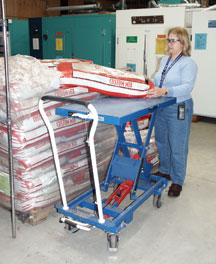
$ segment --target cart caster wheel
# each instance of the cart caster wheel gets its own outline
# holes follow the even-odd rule
[[[65,224],[65,228],[64,226],[65,230],[66,230],[72,233],[75,233],[79,231],[81,229],[79,229],[75,226],[73,226],[69,224]]]
[[[162,200],[162,196],[157,194],[154,194],[153,202],[153,206],[157,208],[160,208],[162,205],[163,201]]]
[[[64,223],[65,224],[64,229],[72,233],[75,233],[79,231],[80,229],[76,227],[76,225],[75,224],[67,223],[64,221],[63,222],[61,217],[59,221],[60,223]]]
[[[108,233],[107,235],[108,245],[108,251],[111,252],[117,252],[118,250],[119,236],[115,234]]]

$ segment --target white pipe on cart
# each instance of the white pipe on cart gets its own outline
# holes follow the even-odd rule
[[[76,225],[77,228],[85,231],[89,231],[91,230],[91,226],[89,224],[80,222],[73,219],[68,218],[64,217],[63,217],[59,220],[62,220],[60,221],[67,224]]]
[[[98,209],[99,219],[99,223],[104,223],[105,221],[104,217],[103,216],[102,202],[101,197],[100,186],[98,174],[96,159],[96,156],[94,144],[94,134],[95,134],[98,122],[98,116],[97,112],[95,108],[92,104],[89,104],[88,107],[91,112],[93,115],[93,123],[90,131],[89,138],[89,142],[91,157],[93,170],[94,182],[95,184],[96,198]]]
[[[61,171],[57,148],[56,142],[53,129],[47,116],[44,110],[43,106],[43,102],[41,99],[39,102],[39,110],[44,121],[46,125],[49,132],[52,148],[54,157],[57,174],[60,189],[61,199],[62,197],[63,208],[64,210],[68,210],[69,208],[67,202],[65,190],[64,186],[63,179]]]
[[[103,214],[102,201],[101,196],[99,179],[97,167],[96,156],[95,148],[94,143],[94,137],[96,130],[98,122],[98,116],[97,112],[95,108],[91,103],[90,105],[89,103],[88,108],[90,111],[91,112],[87,115],[85,115],[77,113],[71,116],[83,118],[88,118],[93,120],[92,126],[89,135],[89,139],[87,142],[89,145],[90,149],[91,159],[93,171],[93,175],[95,188],[96,196],[96,202],[98,209],[98,218],[99,216],[98,222],[100,223],[104,223],[105,221]]]

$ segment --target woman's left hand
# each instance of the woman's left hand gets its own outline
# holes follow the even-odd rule
[[[166,88],[162,88],[154,87],[153,89],[149,89],[147,93],[147,97],[159,97],[165,95],[167,95],[168,89]]]

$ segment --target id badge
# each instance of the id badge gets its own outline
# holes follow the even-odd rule
[[[178,120],[184,120],[185,118],[185,104],[179,104],[178,107]]]

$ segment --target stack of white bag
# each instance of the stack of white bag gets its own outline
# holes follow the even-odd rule
[[[15,181],[16,210],[27,213],[32,212],[33,209],[42,208],[54,204],[60,200],[59,190],[50,142],[49,136],[46,128],[38,110],[38,102],[42,95],[52,95],[85,100],[89,100],[94,98],[99,95],[96,93],[89,93],[87,88],[75,87],[61,90],[59,82],[59,72],[55,69],[48,68],[48,65],[42,63],[37,59],[27,56],[16,55],[9,58],[9,68],[12,128],[13,161]],[[61,103],[48,101],[44,103],[44,108],[54,129],[60,161],[67,196],[71,198],[82,192],[91,185],[91,171],[90,164],[91,160],[86,143],[87,132],[89,128],[89,122],[78,119],[66,118],[55,115],[55,108],[64,104]],[[5,123],[6,117],[6,98],[4,80],[4,61],[0,58],[0,119],[4,121],[0,124],[0,204],[10,207],[10,197],[8,157],[7,127]],[[114,127],[103,124],[99,124],[95,138],[95,143],[99,176],[103,178],[107,169],[116,139]]]

